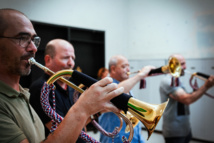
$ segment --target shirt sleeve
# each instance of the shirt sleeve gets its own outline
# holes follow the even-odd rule
[[[0,105],[0,118],[1,116],[0,121],[0,142],[6,142],[15,143],[20,142],[25,139],[26,139],[26,137],[22,131],[18,126],[15,121],[14,121],[12,116],[9,114],[7,110]]]

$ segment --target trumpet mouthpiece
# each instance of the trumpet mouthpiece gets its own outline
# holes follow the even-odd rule
[[[29,64],[32,65],[34,62],[35,64],[35,59],[32,57],[28,59]]]
[[[128,75],[133,74],[139,73],[140,71],[139,69],[138,71],[132,72],[127,72]]]

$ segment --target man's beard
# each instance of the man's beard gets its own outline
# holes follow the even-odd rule
[[[31,67],[27,68],[24,70],[20,70],[20,73],[18,73],[22,76],[28,76],[31,72],[31,68],[29,68]]]
[[[21,76],[26,76],[30,74],[31,70],[31,66],[30,64],[25,62],[24,64],[23,61],[23,60],[28,58],[31,57],[35,57],[35,54],[31,53],[27,53],[29,54],[26,54],[20,57],[14,57],[16,56],[12,57],[8,56],[8,54],[2,55],[1,54],[0,60],[2,64],[5,68],[5,71],[7,71],[7,73]]]
[[[12,69],[12,73],[15,74],[22,76],[28,76],[30,74],[31,70],[31,66],[28,64],[26,64],[24,68],[21,68],[20,64],[21,66],[21,63],[17,63],[17,65]]]

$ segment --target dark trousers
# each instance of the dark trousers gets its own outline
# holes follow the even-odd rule
[[[192,137],[191,131],[187,136],[183,137],[173,137],[163,138],[165,139],[165,143],[189,143]]]

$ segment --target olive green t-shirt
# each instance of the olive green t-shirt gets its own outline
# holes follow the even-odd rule
[[[8,142],[13,143],[17,143],[27,138],[29,142],[34,143],[38,143],[45,139],[44,127],[40,119],[34,110],[29,103],[29,99],[30,93],[25,89],[23,89],[20,85],[20,92],[18,92],[1,81],[0,82],[0,141],[1,143]]]

